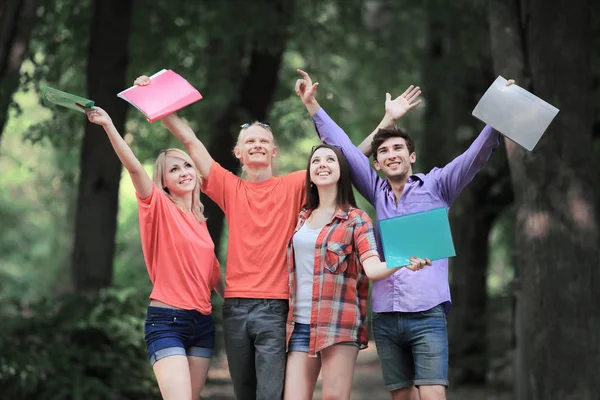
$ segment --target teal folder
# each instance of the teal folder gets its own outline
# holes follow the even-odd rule
[[[387,266],[391,268],[410,264],[409,258],[413,256],[435,260],[451,257],[456,255],[451,233],[448,215],[446,208],[437,208],[431,210],[380,220],[379,227]]]

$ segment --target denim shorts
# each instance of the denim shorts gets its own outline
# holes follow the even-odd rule
[[[448,346],[445,311],[441,304],[431,309],[421,312],[399,312],[373,313],[373,331],[377,350],[383,374],[385,388],[390,391],[412,386],[431,385],[439,385],[448,386]]]
[[[157,361],[168,356],[177,355],[192,356],[206,358],[211,358],[213,353],[215,338],[215,329],[211,315],[204,315],[195,310],[186,310],[149,306],[145,323],[145,339],[148,356],[152,365]]]
[[[291,337],[290,338],[288,346],[288,352],[294,351],[307,353],[309,352],[310,336],[310,325],[295,322]]]
[[[288,348],[288,353],[293,351],[300,352],[309,353],[310,343],[310,325],[301,323],[295,322],[293,331],[289,341]],[[352,345],[360,349],[360,344],[355,342],[340,342],[335,345]]]

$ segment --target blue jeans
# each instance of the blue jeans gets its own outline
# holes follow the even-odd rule
[[[149,358],[152,365],[160,359],[173,355],[193,356],[207,358],[211,358],[213,353],[215,338],[215,329],[211,315],[204,315],[194,310],[185,310],[148,306],[145,326],[145,339]]]
[[[373,313],[373,330],[374,336],[383,374],[385,388],[390,391],[412,386],[431,385],[441,385],[448,386],[448,345],[446,323],[446,318],[443,305],[439,305],[427,311],[410,313],[400,312]]]

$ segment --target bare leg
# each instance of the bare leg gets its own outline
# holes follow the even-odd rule
[[[187,358],[188,360],[191,382],[192,396],[192,400],[196,400],[200,399],[200,395],[204,387],[207,377],[211,362],[211,358],[196,357],[192,356]]]
[[[420,400],[446,400],[446,387],[442,385],[423,385],[419,387]]]
[[[342,344],[329,347],[321,351],[322,373],[322,400],[349,400],[351,392],[354,369],[359,349],[351,345],[340,345]]]
[[[190,369],[188,362],[187,357],[183,355],[173,355],[161,359],[154,363],[153,369],[158,382],[160,391],[164,400],[192,400],[192,395]]]
[[[284,392],[284,400],[311,400],[316,384],[321,366],[321,360],[317,357],[309,357],[307,353],[295,351],[288,353]]]
[[[419,393],[417,388],[413,386],[409,387],[391,391],[392,396],[392,400],[419,400]]]

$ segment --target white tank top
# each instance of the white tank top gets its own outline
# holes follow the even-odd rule
[[[316,242],[321,229],[313,230],[308,227],[306,222],[294,235],[293,240],[295,267],[296,289],[296,297],[293,310],[293,318],[294,322],[305,324],[309,324],[310,322],[312,303],[312,292],[314,276],[314,261]]]

